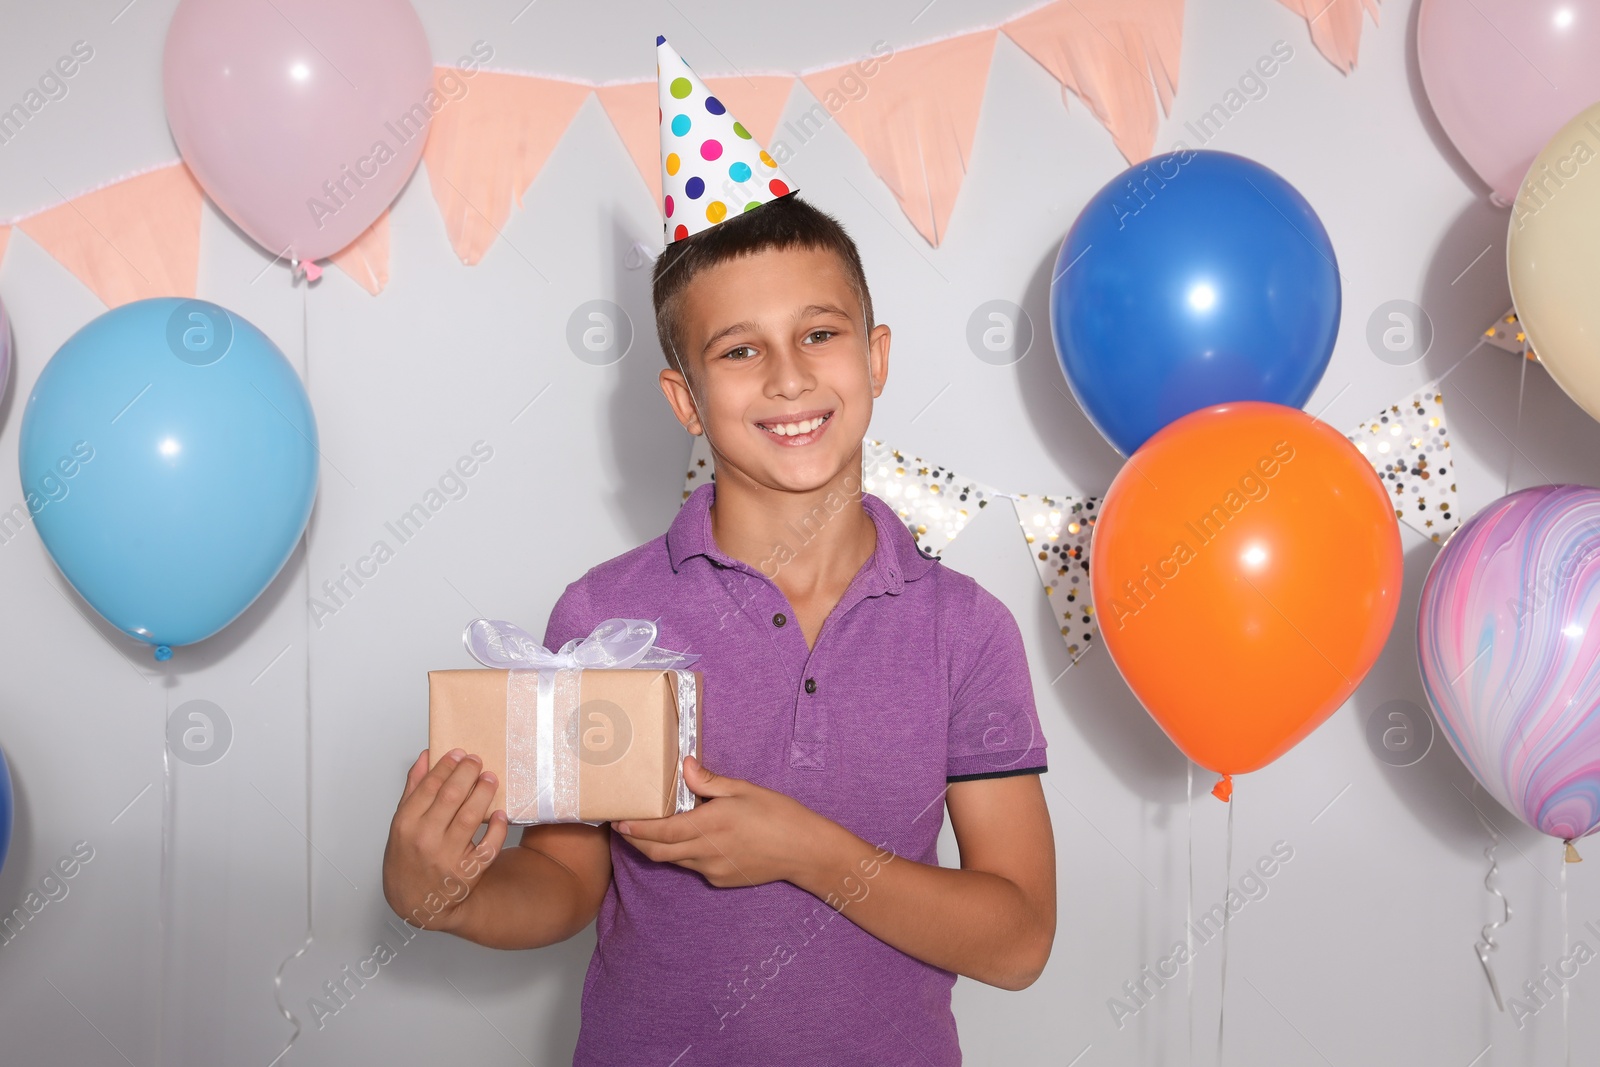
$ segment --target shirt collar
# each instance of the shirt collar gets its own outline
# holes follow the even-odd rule
[[[870,493],[862,492],[862,505],[877,526],[877,546],[869,563],[884,591],[898,595],[905,582],[920,578],[939,561],[920,550],[908,528],[887,503]],[[669,558],[674,572],[680,571],[684,562],[692,556],[703,555],[721,567],[737,567],[745,565],[726,555],[715,543],[709,514],[715,493],[715,482],[707,482],[696,488],[682,505],[666,535]]]

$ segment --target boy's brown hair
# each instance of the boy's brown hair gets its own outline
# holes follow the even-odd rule
[[[774,249],[802,248],[831,251],[837,256],[847,278],[858,293],[868,334],[874,325],[871,299],[857,247],[837,219],[798,198],[797,193],[790,193],[669,245],[654,263],[652,293],[659,342],[670,366],[687,375],[677,356],[684,341],[678,319],[682,293],[698,273],[734,258]]]

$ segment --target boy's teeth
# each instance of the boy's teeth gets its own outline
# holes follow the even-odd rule
[[[763,424],[768,431],[781,436],[793,436],[809,432],[817,428],[826,420],[826,416],[820,416],[799,423]]]

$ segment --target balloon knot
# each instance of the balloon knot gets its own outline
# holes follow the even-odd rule
[[[154,656],[155,660],[163,662],[169,660],[172,656],[172,649],[168,646],[163,644],[155,647]]]
[[[1574,847],[1573,842],[1569,839],[1564,842],[1565,846],[1565,862],[1570,863],[1582,862],[1582,858]]]
[[[1224,802],[1230,802],[1233,788],[1230,774],[1223,774],[1211,791],[1216,798]]]

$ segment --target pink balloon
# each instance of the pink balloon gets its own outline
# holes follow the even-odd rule
[[[1600,489],[1574,485],[1544,485],[1518,491],[1489,505],[1452,534],[1432,563],[1422,589],[1418,613],[1418,655],[1425,691],[1449,743],[1491,796],[1533,828],[1567,841],[1600,829],[1600,598]]]
[[[420,160],[430,118],[441,102],[432,90],[433,62],[422,24],[407,0],[182,0],[173,16],[165,45],[163,81],[168,122],[183,159],[215,204],[269,253],[304,262],[321,259],[348,246],[391,204]]]
[[[1504,205],[1511,204],[1534,157],[1567,121],[1600,98],[1600,0],[1422,0],[1417,33],[1418,62],[1428,98],[1451,141]]]

